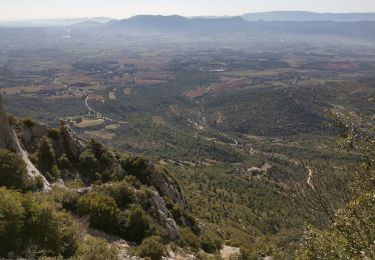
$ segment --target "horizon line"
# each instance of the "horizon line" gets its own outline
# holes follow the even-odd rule
[[[195,15],[190,16],[177,14],[143,14],[141,13],[128,16],[118,17],[104,16],[100,15],[90,16],[79,16],[71,17],[67,16],[59,17],[50,17],[28,18],[20,18],[1,20],[0,17],[0,22],[26,22],[37,21],[58,20],[82,19],[108,18],[106,19],[117,20],[127,19],[138,16],[166,16],[164,17],[173,16],[178,16],[188,18],[211,17],[213,18],[218,17],[229,17],[227,18],[236,17],[241,17],[248,14],[258,14],[276,12],[302,12],[318,14],[375,14],[375,10],[373,11],[359,12],[318,12],[302,10],[275,10],[271,11],[246,12],[241,14],[233,15],[226,14],[218,15],[201,15],[193,16]]]

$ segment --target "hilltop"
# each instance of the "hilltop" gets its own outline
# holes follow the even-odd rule
[[[58,129],[27,119],[8,118],[0,103],[0,133],[1,138],[0,151],[0,215],[5,217],[4,228],[0,232],[0,256],[5,257],[23,257],[30,258],[46,256],[52,257],[61,255],[66,258],[90,259],[90,255],[98,254],[107,259],[128,259],[129,255],[150,256],[154,259],[159,259],[162,255],[175,254],[180,255],[191,254],[191,259],[195,259],[194,255],[202,248],[210,253],[214,253],[221,248],[219,238],[214,238],[199,227],[197,221],[188,213],[185,199],[179,185],[167,170],[151,164],[143,157],[112,150],[93,140],[89,141],[77,137],[63,121]],[[44,227],[44,223],[48,223],[48,227]],[[11,206],[13,211],[7,210]]]

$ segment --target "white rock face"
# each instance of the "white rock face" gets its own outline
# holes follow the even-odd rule
[[[15,129],[11,129],[12,139],[15,144],[15,149],[17,153],[23,160],[25,162],[28,173],[28,174],[31,178],[35,178],[38,177],[42,178],[44,186],[44,190],[47,191],[51,189],[51,185],[47,180],[39,171],[33,164],[30,160],[27,151],[25,151],[22,147],[14,130]]]
[[[14,150],[22,159],[25,162],[28,174],[32,178],[38,177],[42,178],[44,185],[44,190],[51,190],[51,185],[46,179],[33,164],[30,160],[27,151],[24,150],[19,141],[16,133],[14,129],[10,125],[6,114],[4,110],[2,105],[1,96],[0,97],[0,148]]]

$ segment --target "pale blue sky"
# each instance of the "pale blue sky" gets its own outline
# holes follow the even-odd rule
[[[139,14],[160,14],[164,15],[177,14],[187,16],[214,15],[238,15],[249,12],[256,12],[282,10],[299,10],[321,12],[375,12],[375,0],[0,0],[0,20],[12,20],[42,18],[83,17],[87,17],[104,16],[116,18],[124,18]]]

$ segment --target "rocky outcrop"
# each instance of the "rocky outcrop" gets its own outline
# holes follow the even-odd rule
[[[17,153],[22,159],[25,162],[27,171],[30,178],[34,178],[39,177],[43,182],[44,186],[44,190],[49,190],[51,187],[50,183],[46,179],[39,171],[30,160],[28,152],[23,148],[19,141],[17,134],[13,128],[10,124],[6,114],[3,108],[1,100],[1,95],[0,97],[0,148],[3,148],[11,150]]]
[[[153,191],[152,193],[151,191],[151,195],[149,198],[149,202],[153,209],[151,211],[153,214],[154,219],[158,222],[156,223],[166,230],[168,238],[172,241],[174,241],[180,238],[180,233],[179,235],[178,227],[171,213],[167,208],[165,203],[162,197],[160,197],[159,193],[155,191]]]
[[[41,179],[43,183],[43,191],[47,191],[51,189],[51,185],[47,180],[34,165],[31,161],[30,162],[28,151],[24,150],[19,141],[15,131],[11,128],[12,134],[12,138],[15,144],[15,150],[18,155],[22,158],[26,165],[26,167],[29,177],[34,178],[41,178]]]
[[[185,199],[182,191],[179,185],[176,180],[174,180],[167,171],[160,170],[158,171],[153,171],[155,172],[151,175],[150,184],[156,188],[162,196],[166,196],[170,198],[182,208],[180,209],[185,209]]]
[[[64,151],[66,152],[70,160],[77,160],[80,154],[84,149],[85,146],[78,136],[75,136],[75,134],[65,122],[66,121],[61,121],[60,124],[60,129],[61,139],[60,141]]]
[[[28,151],[29,151],[35,148],[38,144],[41,138],[46,136],[48,135],[49,127],[46,125],[40,123],[36,123],[32,126],[28,127],[24,126],[21,131],[21,133],[23,144]]]

